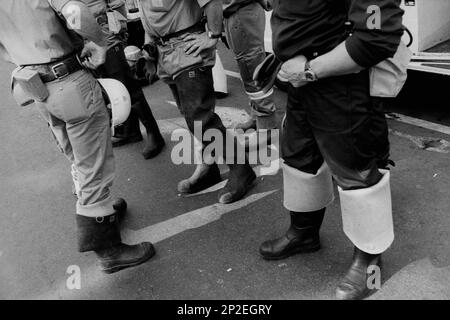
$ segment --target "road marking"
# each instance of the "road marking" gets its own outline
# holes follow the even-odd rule
[[[122,237],[125,243],[134,244],[146,241],[157,243],[191,229],[196,229],[221,219],[222,216],[230,212],[238,210],[273,194],[279,189],[251,195],[237,202],[230,204],[219,204],[219,203],[204,207],[181,215],[176,217],[148,227],[134,231],[129,229],[122,230]]]
[[[400,114],[396,113],[389,113],[388,115],[387,113],[387,118],[393,120],[404,123],[424,128],[430,130],[442,133],[448,135],[450,135],[450,127],[430,122],[425,120],[414,118]]]

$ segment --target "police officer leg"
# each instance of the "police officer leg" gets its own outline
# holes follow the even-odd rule
[[[161,152],[165,145],[165,141],[160,132],[157,122],[152,113],[150,106],[149,106],[141,88],[136,87],[136,85],[133,85],[133,90],[131,94],[132,101],[136,101],[132,106],[132,108],[137,115],[146,130],[147,135],[146,139],[146,143],[142,153],[145,159],[150,159],[155,157]]]
[[[80,190],[80,196],[77,203],[77,211],[76,218],[78,233],[79,252],[95,251],[100,260],[101,268],[105,273],[110,273],[142,263],[154,255],[154,247],[149,243],[144,243],[134,246],[127,246],[121,242],[118,220],[118,211],[113,207],[114,202],[110,195],[110,190],[114,177],[114,160],[111,142],[111,133],[109,125],[109,116],[105,107],[101,90],[99,84],[89,73],[82,71],[73,74],[62,80],[47,85],[50,95],[45,103],[40,104],[40,109],[45,108],[51,114],[65,122],[66,135],[72,149]]]
[[[179,101],[179,107],[186,120],[189,130],[195,135],[195,122],[199,122],[202,127],[202,132],[206,132],[209,129],[216,129],[220,131],[224,139],[224,145],[226,142],[227,133],[219,116],[214,112],[215,104],[215,98],[212,77],[211,67],[205,67],[183,72],[175,78],[176,92],[176,100]],[[229,165],[230,171],[230,176],[227,184],[219,194],[219,201],[222,203],[230,203],[241,199],[251,187],[256,177],[254,172],[247,162],[244,164],[238,164],[236,160],[234,163]],[[219,181],[217,164],[200,167],[201,173],[196,170],[197,179],[188,179],[181,182],[179,186],[179,190],[184,188],[189,194],[193,190],[199,190],[198,186],[211,186]],[[204,141],[203,137],[195,137],[202,142],[204,147],[211,142]],[[223,155],[225,159],[227,155]]]
[[[327,165],[326,165],[315,141],[313,133],[307,120],[306,111],[300,98],[302,93],[290,86],[288,96],[287,111],[282,133],[282,145],[284,193],[284,207],[290,211],[290,226],[285,234],[279,238],[264,242],[260,247],[260,253],[263,258],[269,260],[283,259],[297,253],[313,252],[320,249],[320,241],[319,232],[325,213],[325,209],[334,199],[331,175]]]
[[[379,111],[370,96],[368,82],[368,72],[364,71],[358,74],[345,76],[338,79],[330,79],[318,87],[310,95],[316,97],[315,108],[311,108],[310,117],[315,137],[321,151],[339,187],[344,231],[355,247],[352,265],[335,293],[338,299],[361,299],[370,294],[375,287],[368,287],[368,278],[372,272],[377,272],[377,276],[381,276],[381,254],[392,244],[394,237],[389,179],[389,173],[379,170],[378,163],[387,157],[388,144],[386,120],[383,113]]]
[[[251,118],[243,123],[238,124],[236,128],[245,130],[253,128],[256,129],[273,129],[277,127],[277,122],[275,114],[276,108],[273,99],[273,91],[262,97],[254,95],[262,90],[253,79],[253,74],[258,65],[262,63],[266,57],[264,45],[265,17],[265,13],[263,9],[257,2],[243,7],[224,21],[226,35],[229,44],[235,55],[245,89],[250,100],[250,108]]]

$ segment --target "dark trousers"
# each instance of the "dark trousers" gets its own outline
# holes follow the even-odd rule
[[[171,90],[181,113],[185,118],[188,128],[193,135],[194,133],[194,122],[201,122],[203,132],[209,129],[219,129],[225,136],[226,130],[219,116],[214,111],[216,102],[213,84],[212,67],[202,67],[184,71],[173,80],[165,79]],[[199,141],[203,141],[202,137],[196,137]]]
[[[130,94],[132,104],[139,102],[143,99],[146,100],[141,87],[139,81],[135,79],[132,71],[126,59],[123,45],[118,44],[113,47],[108,49],[105,63],[99,70],[101,74],[105,77],[114,79],[119,81],[125,85]]]
[[[300,88],[289,87],[286,118],[282,139],[282,156],[287,165],[307,173],[315,174],[325,160],[330,168],[334,178],[339,186],[345,190],[359,189],[370,187],[378,183],[381,178],[378,168],[386,166],[389,155],[388,129],[381,101],[370,97],[369,88],[369,76],[367,70],[356,74],[323,79]]]

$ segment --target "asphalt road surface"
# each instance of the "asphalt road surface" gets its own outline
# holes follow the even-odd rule
[[[323,248],[317,253],[295,256],[283,261],[267,262],[258,256],[258,247],[262,241],[280,235],[288,226],[288,215],[282,206],[282,180],[280,172],[267,168],[260,170],[259,182],[245,200],[231,206],[217,205],[217,190],[192,197],[180,197],[176,192],[177,181],[190,175],[194,167],[187,165],[176,166],[171,161],[171,150],[176,142],[170,142],[164,152],[154,160],[145,161],[141,155],[141,142],[115,149],[117,176],[113,192],[127,200],[130,208],[123,225],[123,238],[129,242],[147,240],[155,241],[158,255],[146,264],[111,275],[104,275],[96,269],[96,258],[92,253],[80,254],[76,249],[74,209],[75,201],[71,193],[70,165],[56,147],[46,124],[33,106],[22,108],[15,105],[9,93],[9,79],[12,66],[0,63],[0,227],[0,298],[7,299],[333,299],[336,285],[349,266],[353,246],[343,234],[338,198],[328,210],[321,233]],[[450,299],[450,215],[450,110],[448,106],[449,78],[434,81],[445,81],[447,105],[439,108],[435,99],[409,99],[407,105],[392,111],[411,117],[390,116],[392,159],[397,163],[392,172],[392,186],[396,240],[384,257],[383,289],[370,299]],[[168,142],[172,130],[183,123],[167,86],[160,82],[144,90]],[[230,95],[217,101],[218,110],[227,121],[239,118],[247,102],[240,81],[231,73],[228,79]],[[70,289],[67,284],[72,267],[81,272],[81,289]],[[237,72],[236,65],[229,53],[221,50],[226,70]],[[276,99],[281,116],[285,107],[285,94],[277,90]],[[430,91],[417,93],[412,90],[406,97],[433,95]]]

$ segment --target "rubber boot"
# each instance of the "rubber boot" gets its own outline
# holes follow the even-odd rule
[[[355,247],[354,251],[352,264],[346,275],[336,290],[336,298],[339,300],[358,300],[363,299],[376,291],[376,288],[369,288],[368,277],[377,269],[381,272],[381,254],[369,254]],[[381,273],[377,274],[381,277]],[[377,280],[381,283],[381,279]],[[373,267],[369,268],[371,266],[375,266]]]
[[[94,218],[78,215],[76,215],[76,219],[78,232],[78,246],[80,252],[94,251],[99,259],[100,269],[106,273],[113,273],[126,268],[136,266],[143,263],[155,255],[155,250],[152,244],[148,242],[144,242],[137,245],[127,245],[122,243],[119,227],[119,222],[118,213],[112,215]]]
[[[203,164],[198,165],[193,175],[189,178],[181,181],[178,185],[178,192],[185,194],[191,194],[199,192],[208,188],[222,181],[221,175],[218,167],[215,163],[211,165]]]
[[[223,189],[219,194],[219,202],[223,204],[227,204],[235,202],[242,199],[252,187],[254,182],[256,179],[256,175],[255,173],[249,164],[233,164],[229,165],[230,171],[229,178],[227,183]]]
[[[123,219],[126,214],[128,206],[126,201],[122,198],[115,198],[113,204],[113,209],[117,212],[119,220],[119,221]]]
[[[138,115],[139,119],[142,123],[146,129],[147,133],[147,137],[145,146],[142,153],[145,159],[151,159],[157,156],[161,152],[165,145],[165,142],[162,136],[157,123],[148,104],[145,99],[143,99],[132,106]]]
[[[139,126],[139,120],[137,112],[131,108],[130,116],[122,125],[115,128],[114,136],[112,137],[112,141],[113,147],[119,147],[124,145],[142,141],[143,139]]]
[[[278,260],[286,258],[298,253],[305,253],[318,251],[320,248],[320,241],[319,232],[324,216],[325,208],[317,211],[304,213],[290,211],[291,224],[285,235],[277,239],[264,242],[260,248],[260,253],[263,258],[267,260]]]

